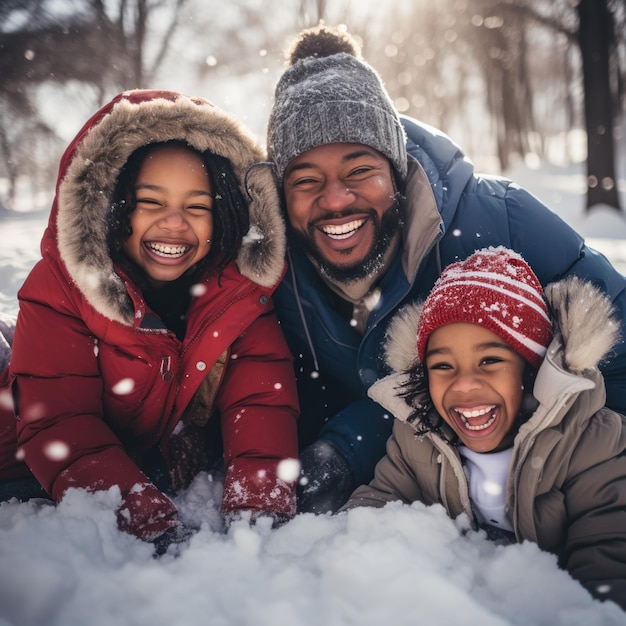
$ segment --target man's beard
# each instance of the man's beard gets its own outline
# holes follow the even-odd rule
[[[320,252],[314,241],[314,226],[309,227],[309,234],[305,235],[291,228],[291,233],[295,239],[302,247],[305,252],[318,266],[321,274],[336,283],[350,284],[377,273],[384,267],[386,253],[403,226],[403,206],[400,193],[396,193],[392,203],[383,213],[379,220],[378,214],[373,209],[366,212],[374,224],[375,234],[371,248],[363,259],[351,265],[341,265],[328,262]],[[351,211],[345,211],[342,215],[350,215]]]

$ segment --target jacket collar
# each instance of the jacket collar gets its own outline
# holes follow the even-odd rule
[[[443,224],[429,180],[423,168],[413,157],[409,157],[408,170],[405,192],[407,208],[405,218],[405,223],[402,234],[402,266],[409,283],[412,284],[422,261],[443,230]]]

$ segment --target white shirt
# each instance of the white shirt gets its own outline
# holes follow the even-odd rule
[[[505,488],[511,457],[513,451],[512,447],[502,451],[493,453],[478,453],[464,446],[459,446],[458,451],[465,460],[464,468],[469,484],[470,497],[472,501],[472,507],[479,523],[485,524],[508,531],[513,532],[511,521],[505,511]]]

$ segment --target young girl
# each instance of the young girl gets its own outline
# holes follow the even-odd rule
[[[344,507],[381,506],[392,500],[442,504],[453,518],[464,513],[491,536],[512,541],[530,540],[558,556],[559,563],[599,598],[610,598],[626,608],[626,430],[624,417],[604,407],[606,388],[596,365],[616,341],[617,327],[609,302],[594,286],[574,277],[548,286],[545,295],[533,271],[518,254],[501,247],[481,250],[444,270],[422,307],[416,305],[403,310],[391,324],[386,348],[389,366],[396,371],[370,388],[369,395],[395,415],[393,433],[371,483],[358,488]]]
[[[70,145],[61,161],[56,196],[41,246],[43,259],[35,266],[19,293],[20,306],[9,367],[3,374],[4,388],[12,387],[16,414],[0,403],[0,473],[5,498],[30,472],[56,502],[70,486],[101,491],[117,485],[123,496],[118,518],[120,528],[150,542],[181,526],[175,505],[164,493],[185,488],[199,471],[209,469],[223,451],[225,473],[222,511],[227,518],[243,513],[286,519],[295,513],[295,482],[280,471],[280,461],[297,458],[296,417],[298,410],[292,361],[273,311],[271,294],[284,273],[285,232],[270,170],[252,166],[264,157],[249,134],[232,118],[206,101],[171,92],[142,90],[121,93],[91,118]]]

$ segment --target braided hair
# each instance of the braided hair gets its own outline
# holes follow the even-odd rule
[[[165,146],[183,147],[197,153],[201,158],[209,177],[214,198],[213,209],[213,226],[212,245],[208,254],[196,264],[194,275],[198,276],[211,267],[215,267],[219,274],[236,257],[241,247],[242,241],[249,228],[250,222],[248,206],[235,175],[230,161],[226,158],[208,151],[200,152],[181,139],[144,145],[134,151],[120,171],[113,194],[107,221],[107,243],[110,256],[114,263],[118,264],[144,292],[147,284],[146,279],[124,253],[124,244],[132,234],[130,217],[136,206],[135,183],[144,160],[155,148]]]

